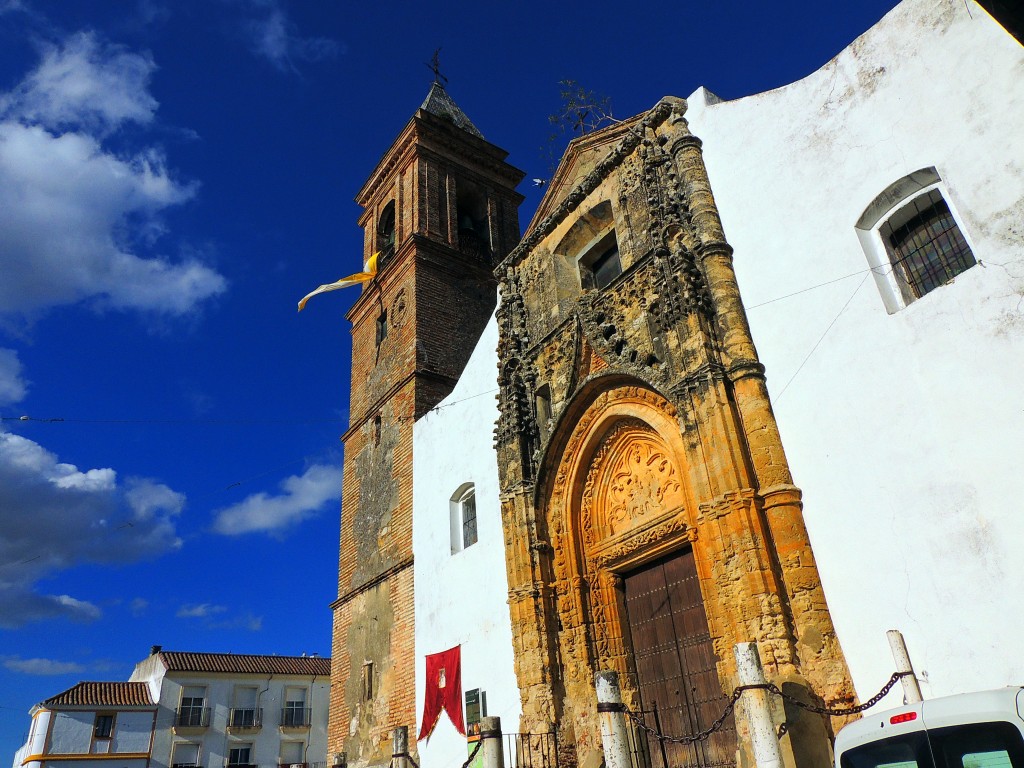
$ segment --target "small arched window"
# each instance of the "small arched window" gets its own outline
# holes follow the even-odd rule
[[[949,204],[940,178],[935,168],[926,168],[909,175],[892,184],[871,203],[857,222],[856,228],[888,312],[893,313],[947,283],[977,263],[972,251]]]
[[[455,554],[476,543],[478,539],[475,486],[471,483],[465,483],[452,496],[450,500],[450,533],[451,553]]]

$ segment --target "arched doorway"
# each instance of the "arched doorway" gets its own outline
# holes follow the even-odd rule
[[[541,506],[552,546],[552,563],[556,600],[559,663],[568,715],[581,756],[598,743],[592,704],[594,672],[612,668],[622,675],[626,700],[634,710],[658,710],[662,729],[674,736],[694,733],[708,727],[726,706],[714,644],[703,596],[711,580],[709,563],[703,562],[694,522],[701,469],[688,460],[686,447],[673,406],[659,394],[640,386],[623,386],[602,391],[585,409],[560,445]],[[699,745],[650,745],[653,767],[735,766],[736,736],[731,720],[723,731]]]

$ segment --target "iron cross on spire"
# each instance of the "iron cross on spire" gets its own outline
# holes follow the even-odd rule
[[[437,48],[434,52],[430,63],[425,64],[428,68],[432,70],[434,74],[434,82],[441,85],[444,87],[448,83],[448,78],[441,74],[439,62],[439,55],[441,48]]]

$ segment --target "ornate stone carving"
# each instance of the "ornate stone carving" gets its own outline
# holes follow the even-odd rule
[[[503,487],[531,482],[535,479],[540,445],[540,434],[536,415],[535,394],[536,373],[524,353],[529,345],[528,320],[518,274],[510,267],[499,284],[502,300],[497,316],[499,331],[499,397],[499,417],[495,430],[495,446],[498,452]]]
[[[809,682],[827,698],[852,691],[818,579],[788,469],[749,332],[698,144],[682,119],[683,102],[666,101],[604,140],[615,145],[598,161],[594,152],[577,156],[572,172],[578,180],[499,267],[502,301],[499,311],[499,418],[495,432],[502,492],[524,504],[522,519],[505,519],[510,592],[525,729],[554,721],[581,760],[598,740],[592,678],[594,670],[607,667],[624,673],[625,700],[635,701],[635,681],[626,649],[618,576],[691,545],[723,689],[734,683],[733,643],[756,638],[761,647],[769,680]],[[603,287],[573,293],[577,253],[554,252],[602,200],[611,206],[624,271]],[[540,398],[551,421],[538,426],[538,387],[547,387]],[[586,230],[599,242],[608,232]]]
[[[581,498],[581,522],[584,546],[591,547],[604,540],[621,534],[661,514],[666,510],[681,507],[685,501],[679,474],[665,446],[651,429],[637,420],[628,419],[621,422],[606,435],[593,458]]]
[[[668,514],[666,520],[657,524],[634,532],[620,540],[614,541],[608,546],[594,553],[591,559],[591,568],[604,569],[618,565],[636,553],[642,551],[651,545],[668,541],[693,542],[697,537],[696,529],[689,526],[685,513],[681,509]]]

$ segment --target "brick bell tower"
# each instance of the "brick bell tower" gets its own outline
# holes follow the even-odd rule
[[[493,266],[506,257],[519,240],[518,207],[523,198],[514,190],[525,174],[505,162],[507,153],[487,141],[437,81],[422,104],[398,136],[355,198],[364,210],[358,224],[364,229],[364,258],[379,251],[377,277],[366,285],[347,316],[352,324],[350,426],[345,435],[338,598],[334,603],[329,753],[346,752],[349,765],[363,765],[389,762],[391,729],[403,725],[416,732],[412,519],[413,423],[451,392],[497,302]]]

